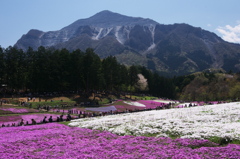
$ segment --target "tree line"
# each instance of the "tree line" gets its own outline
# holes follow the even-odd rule
[[[30,46],[27,52],[10,46],[5,49],[0,47],[0,78],[1,90],[3,90],[3,86],[11,91],[21,91],[42,92],[67,91],[71,90],[74,91],[81,90],[86,92],[91,90],[110,91],[119,91],[141,93],[145,93],[160,97],[175,98],[176,94],[176,87],[173,79],[167,78],[149,70],[142,66],[126,66],[117,62],[117,60],[114,56],[110,56],[104,59],[102,59],[95,53],[93,49],[89,48],[84,51],[78,49],[70,52],[69,50],[65,49],[58,50],[54,49],[49,49],[41,46],[37,50],[33,50]]]
[[[0,97],[5,92],[15,93],[20,91],[37,92],[51,92],[74,91],[78,91],[89,92],[93,90],[117,92],[140,93],[148,94],[159,97],[192,101],[196,100],[201,101],[236,99],[240,99],[240,73],[228,73],[220,71],[210,72],[201,72],[188,75],[180,76],[169,78],[162,76],[155,72],[151,71],[143,66],[127,66],[120,64],[114,56],[110,56],[104,59],[102,59],[95,53],[93,49],[89,48],[84,51],[78,49],[70,52],[69,50],[65,49],[58,50],[50,48],[40,47],[36,50],[30,48],[26,51],[9,46],[9,47],[5,49],[0,47]]]

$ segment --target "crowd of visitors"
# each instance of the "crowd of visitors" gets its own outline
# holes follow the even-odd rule
[[[4,122],[1,126],[0,124],[0,127],[8,127],[23,126],[31,125],[42,124],[48,123],[57,122],[69,121],[73,119],[71,115],[69,114],[67,114],[65,119],[64,120],[64,115],[62,114],[59,116],[58,116],[56,120],[55,119],[54,121],[52,116],[49,117],[45,116],[42,121],[38,122],[35,121],[35,119],[31,119],[31,122],[27,121],[24,121],[22,118],[19,123],[16,124],[15,122],[11,124],[4,124]],[[76,119],[78,118],[73,118]]]
[[[60,115],[54,120],[52,117],[52,116],[47,117],[47,116],[44,117],[41,122],[37,123],[34,119],[31,119],[31,122],[25,121],[24,123],[23,119],[17,124],[14,123],[5,125],[6,124],[2,124],[0,127],[20,126],[34,125],[39,124],[43,124],[47,123],[58,122],[69,121],[75,119],[86,118],[93,117],[110,115],[126,113],[131,113],[143,111],[157,110],[162,109],[170,109],[172,105],[172,103],[168,103],[170,104],[163,104],[165,105],[158,106],[154,109],[155,108],[136,109],[126,109],[123,111],[117,111],[119,110],[113,111],[111,110],[107,112],[90,112],[82,111],[74,109],[70,109],[66,111],[67,110],[64,110],[66,114],[64,117],[64,112]],[[54,107],[46,106],[46,110],[50,111],[50,110],[58,112],[61,112],[61,110]]]
[[[36,122],[33,118],[31,121],[25,121],[22,119],[19,123],[5,124],[0,125],[0,127],[21,126],[32,125],[48,123],[54,122],[58,122],[69,121],[73,119],[85,118],[110,115],[125,113],[132,113],[136,112],[153,110],[168,109],[172,108],[175,103],[170,102],[168,103],[160,103],[162,104],[155,107],[157,108],[131,109],[126,109],[123,111],[117,111],[119,110],[113,111],[111,110],[107,112],[90,112],[82,111],[75,109],[70,109],[79,105],[65,105],[63,104],[59,106],[60,105],[53,106],[45,105],[41,106],[40,104],[37,108],[39,110],[45,110],[48,112],[61,113],[63,114],[59,115],[55,120],[52,116],[47,117],[46,115],[40,122]],[[26,94],[22,94],[20,95],[27,96],[28,96],[27,101],[25,102],[20,103],[24,105],[26,104],[30,101],[35,101],[37,97],[38,98],[41,99],[41,97],[52,96],[57,97],[55,96],[60,96],[68,94],[73,94],[77,92],[73,92],[69,91],[71,92],[56,92],[50,93],[36,94],[30,93]],[[197,104],[193,103],[188,104],[190,105],[185,105],[182,107],[190,107],[197,106]],[[2,105],[7,100],[0,100],[0,104]],[[92,104],[89,102],[87,103],[81,103],[81,105]],[[207,104],[217,104],[222,102],[212,103],[211,102]]]

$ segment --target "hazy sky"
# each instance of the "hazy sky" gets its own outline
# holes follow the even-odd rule
[[[136,17],[150,18],[162,24],[186,23],[196,27],[200,27],[215,33],[224,39],[231,42],[240,43],[240,0],[0,0],[0,45],[5,48],[9,46],[13,46],[22,35],[27,33],[31,29],[36,29],[44,31],[51,31],[58,30],[70,24],[79,19],[87,18],[103,10],[107,10],[129,16]]]

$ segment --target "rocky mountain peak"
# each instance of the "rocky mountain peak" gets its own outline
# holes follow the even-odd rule
[[[78,49],[84,50],[88,48],[93,48],[98,55],[103,58],[113,54],[122,63],[128,65],[134,65],[132,64],[142,65],[156,71],[174,74],[184,74],[199,71],[210,68],[225,69],[225,70],[240,71],[240,45],[234,45],[223,40],[215,34],[205,30],[186,24],[163,25],[158,23],[153,20],[144,18],[127,16],[105,10],[88,18],[78,20],[60,30],[56,31],[43,32],[38,30],[31,30],[20,38],[15,45],[15,46],[26,51],[29,47],[36,49],[40,46],[49,47],[53,47],[57,49],[65,48],[71,51]]]
[[[70,25],[65,28],[66,29],[75,29],[81,26],[85,26],[88,25],[94,27],[106,28],[120,26],[125,26],[144,25],[154,25],[158,24],[158,23],[150,19],[139,18],[127,16],[116,13],[106,10],[104,10],[94,15],[89,18],[85,19],[81,19],[76,21]]]

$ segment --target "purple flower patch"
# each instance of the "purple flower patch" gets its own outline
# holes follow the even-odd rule
[[[85,129],[74,127],[70,127],[60,124],[53,123],[49,124],[17,127],[6,127],[0,129],[0,150],[1,158],[49,158],[56,159],[85,158],[90,158],[94,159],[101,158],[137,158],[141,159],[152,158],[173,158],[177,159],[182,158],[226,158],[237,159],[240,155],[240,145],[230,144],[224,147],[217,147],[219,146],[207,140],[185,139],[177,139],[148,137],[120,136],[104,131],[103,132],[96,130]]]
[[[0,124],[3,124],[8,125],[8,124],[12,125],[14,122],[16,126],[17,125],[18,125],[21,120],[23,119],[24,124],[26,124],[28,122],[30,124],[32,123],[31,119],[34,119],[37,123],[41,123],[43,121],[44,117],[48,117],[46,119],[47,122],[50,116],[52,116],[53,121],[55,121],[58,119],[56,118],[61,116],[60,115],[54,114],[27,114],[29,115],[24,115],[8,116],[0,116]],[[63,117],[64,121],[65,119],[66,121],[67,117],[65,114]],[[71,116],[75,118],[77,117],[73,116]]]
[[[32,109],[17,108],[0,108],[0,110],[6,111],[5,112],[6,114],[13,113],[29,113],[38,112],[38,110]]]
[[[150,108],[154,109],[158,107],[164,107],[162,106],[166,105],[166,103],[158,102],[151,100],[139,100],[141,101],[137,101],[145,105],[147,107],[145,108]]]

